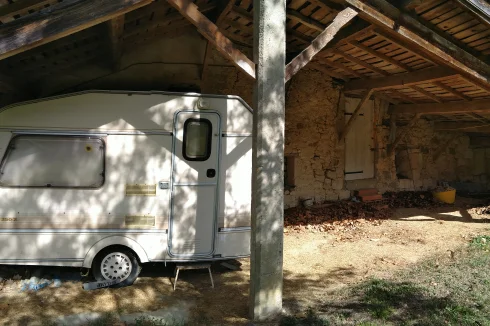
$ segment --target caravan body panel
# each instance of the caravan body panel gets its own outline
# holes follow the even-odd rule
[[[91,260],[86,257],[103,243],[111,243],[111,237],[120,239],[113,244],[129,246],[134,242],[142,249],[135,250],[141,261],[169,261],[206,260],[248,256],[250,252],[250,198],[252,113],[240,98],[209,96],[196,94],[87,92],[15,105],[0,110],[0,157],[5,158],[13,138],[33,135],[65,137],[69,143],[75,137],[89,137],[99,139],[104,145],[103,184],[92,187],[56,187],[60,182],[56,177],[45,186],[29,187],[29,176],[18,186],[4,183],[0,188],[0,264],[35,264],[90,267]],[[199,185],[176,188],[174,182],[184,183],[185,172],[181,171],[181,162],[172,168],[175,151],[175,117],[184,110],[195,116],[204,115],[216,116],[213,143],[214,166],[216,171],[215,184],[205,191],[193,189],[203,187]],[[175,251],[176,255],[171,255],[168,249],[170,224],[177,219],[181,226],[185,225],[186,205],[196,201],[203,204],[194,205],[194,227],[207,236],[202,248],[190,253]],[[23,159],[41,157],[39,148],[29,154],[27,148],[25,155],[9,156]],[[68,155],[83,155],[95,150],[90,147],[78,150]],[[76,168],[72,171],[61,163],[59,170],[65,174],[77,174]],[[184,206],[171,205],[171,199],[178,199]],[[205,178],[208,168],[198,173]],[[50,162],[40,162],[40,167]]]

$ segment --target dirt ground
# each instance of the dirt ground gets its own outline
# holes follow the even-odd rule
[[[490,234],[490,224],[486,224],[488,216],[471,213],[466,203],[459,203],[458,207],[444,207],[431,211],[413,208],[407,209],[398,209],[393,217],[376,223],[359,221],[354,227],[341,230],[318,233],[285,233],[284,254],[284,310],[288,313],[295,313],[321,304],[330,293],[370,277],[384,277],[438,253],[452,254],[455,249],[463,245],[476,235]],[[111,312],[123,317],[143,312],[151,316],[166,317],[173,316],[175,320],[188,320],[192,324],[200,323],[215,325],[247,324],[248,309],[249,259],[243,259],[239,271],[231,271],[217,263],[213,266],[215,289],[210,288],[210,281],[206,271],[184,271],[180,274],[176,292],[172,290],[173,266],[165,267],[161,264],[144,266],[143,273],[133,286],[120,289],[106,289],[91,291],[83,291],[77,269],[63,269],[61,288],[51,286],[35,292],[20,292],[19,281],[0,281],[0,325],[37,325],[52,319],[68,324],[74,324],[67,317],[78,314]],[[50,273],[49,269],[44,269],[42,273]]]

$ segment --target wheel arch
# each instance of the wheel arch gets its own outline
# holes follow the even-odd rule
[[[135,240],[128,238],[124,236],[110,236],[100,240],[91,247],[87,253],[84,259],[82,267],[91,268],[93,260],[100,251],[110,246],[122,246],[126,247],[130,249],[134,252],[141,263],[145,263],[149,261],[148,257],[145,251]]]

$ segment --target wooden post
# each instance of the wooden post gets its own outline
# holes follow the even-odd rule
[[[258,321],[270,319],[279,315],[282,310],[283,268],[283,225],[284,203],[284,170],[285,91],[286,1],[254,0],[254,61],[256,65],[256,79],[254,87],[252,166],[251,269],[250,274],[250,310],[252,319]]]
[[[343,129],[343,130],[339,137],[339,143],[343,140],[348,133],[354,121],[356,120],[359,113],[364,105],[370,98],[373,92],[373,89],[369,89],[365,94],[354,111],[351,117]]]

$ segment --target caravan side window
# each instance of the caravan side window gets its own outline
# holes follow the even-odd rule
[[[78,188],[97,188],[103,185],[105,170],[105,143],[101,138],[80,136],[30,135],[20,135],[12,138],[0,166],[0,186],[9,187],[45,187]]]
[[[211,151],[211,143],[212,125],[210,121],[206,119],[188,119],[184,124],[183,151],[183,155],[186,160],[193,161],[206,161],[210,157]]]

